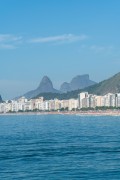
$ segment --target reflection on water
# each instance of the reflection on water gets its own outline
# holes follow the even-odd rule
[[[58,115],[51,115],[37,116],[0,116],[0,179],[9,179],[7,180],[16,179],[34,180],[41,179],[80,179],[85,180],[89,179],[96,180],[107,180],[116,180],[120,179],[120,172],[119,174],[120,166],[120,117],[84,117],[74,116],[64,115],[66,116]]]

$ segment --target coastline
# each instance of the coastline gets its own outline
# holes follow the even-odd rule
[[[69,115],[84,116],[120,116],[120,110],[114,111],[108,110],[110,111],[76,111],[60,112],[56,111],[58,112],[24,112],[20,113],[22,112],[10,113],[0,113],[0,116],[8,116],[12,115],[12,116],[16,115],[14,116],[18,115],[16,116],[21,115],[30,115],[28,116],[33,115]]]

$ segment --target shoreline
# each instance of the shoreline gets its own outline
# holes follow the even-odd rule
[[[84,116],[120,116],[120,110],[114,111],[109,110],[107,111],[83,111],[85,112],[81,111],[77,111],[63,112],[24,112],[20,113],[22,112],[10,113],[0,113],[0,116],[5,116],[16,115],[14,116],[23,115],[69,115]]]

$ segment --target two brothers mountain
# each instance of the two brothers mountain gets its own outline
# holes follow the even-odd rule
[[[89,79],[89,75],[87,74],[83,75],[79,75],[73,78],[70,83],[65,82],[61,85],[60,90],[58,90],[53,87],[53,83],[52,82],[49,78],[50,77],[44,76],[42,79],[40,83],[40,84],[37,89],[30,91],[23,95],[25,96],[25,97],[29,99],[30,98],[38,96],[41,93],[49,93],[47,92],[54,93],[64,93],[80,89],[82,89],[89,86],[96,84],[96,82],[92,81]]]

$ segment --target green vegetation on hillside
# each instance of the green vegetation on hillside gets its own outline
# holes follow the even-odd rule
[[[57,93],[41,93],[37,96],[34,98],[44,97],[45,100],[49,100],[54,99],[56,98],[61,100],[64,99],[68,99],[73,98],[77,99],[78,95],[81,91],[82,90],[75,90],[77,91],[73,91],[66,93],[61,93],[63,94]]]
[[[80,90],[71,91],[66,93],[58,94],[60,93],[42,93],[35,97],[35,98],[42,97],[40,96],[44,97],[45,100],[55,99],[56,98],[61,100],[62,99],[68,99],[73,98],[77,99],[78,95],[80,92],[84,92],[86,91],[91,94],[102,95],[104,95],[108,93],[120,93],[120,73],[117,74],[110,78],[99,83],[88,87]]]
[[[110,78],[99,83],[89,87],[84,90],[88,91],[90,93],[100,95],[104,95],[108,93],[119,93],[120,91],[120,73],[117,73],[117,74]]]

